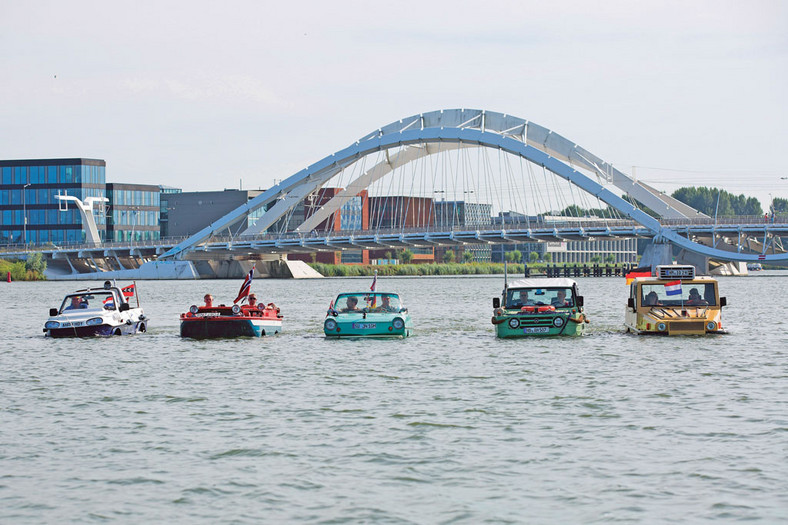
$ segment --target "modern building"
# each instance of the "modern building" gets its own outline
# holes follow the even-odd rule
[[[106,190],[105,177],[106,161],[95,159],[70,158],[62,159],[0,160],[1,179],[0,184],[0,243],[53,244],[76,243],[85,241],[82,219],[78,210],[67,202],[57,200],[55,195],[70,195],[83,201],[89,197],[105,197]],[[93,213],[101,239],[106,238],[106,206],[97,206]]]
[[[468,230],[489,228],[492,224],[492,205],[485,203],[475,203],[464,201],[435,201],[435,210],[436,226],[443,230],[449,229]],[[468,252],[473,256],[470,260],[477,262],[491,262],[492,250],[489,244],[478,244],[476,245],[467,245],[459,249],[454,249],[456,260],[462,260],[459,258]],[[436,255],[437,260],[442,260],[443,254],[451,248],[441,248]]]
[[[159,217],[160,225],[160,237],[165,238],[169,236],[169,225],[168,200],[170,195],[182,193],[182,189],[168,186],[160,185],[160,219]]]
[[[260,194],[264,190],[250,190],[226,189],[222,191],[192,192],[170,193],[166,195],[167,209],[167,237],[182,237],[192,235]],[[227,230],[227,235],[238,235],[264,213],[264,209],[260,208],[244,220],[234,225],[231,230]]]
[[[154,185],[106,183],[106,196],[109,200],[109,208],[106,241],[142,241],[159,239],[161,235],[160,220],[160,186]]]

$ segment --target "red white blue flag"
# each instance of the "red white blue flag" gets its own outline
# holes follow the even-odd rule
[[[664,284],[665,291],[668,296],[678,295],[682,295],[682,286],[680,280],[672,281]]]
[[[371,287],[370,288],[371,292],[375,292],[377,277],[377,271],[375,271]],[[371,297],[371,303],[370,307],[375,309],[376,305],[376,296],[373,294]],[[368,295],[368,302],[369,300],[370,299]]]
[[[247,275],[242,285],[236,298],[233,302],[234,304],[249,295],[255,267],[254,265]]]
[[[134,284],[121,288],[121,290],[123,295],[123,297],[128,298],[133,297],[135,292],[135,286]]]

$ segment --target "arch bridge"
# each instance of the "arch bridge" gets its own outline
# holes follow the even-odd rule
[[[736,236],[735,247],[720,246],[716,230],[711,235],[712,242],[698,242],[696,235],[690,235],[690,227],[696,228],[699,220],[708,228],[711,220],[696,210],[623,173],[611,164],[551,130],[521,118],[486,110],[452,109],[414,115],[390,124],[364,136],[349,146],[324,158],[284,180],[160,255],[158,260],[179,260],[191,252],[217,249],[228,242],[224,237],[252,213],[266,210],[250,227],[233,235],[230,241],[239,249],[290,252],[303,248],[311,251],[381,247],[453,245],[470,242],[526,242],[532,240],[626,236],[652,237],[657,243],[672,244],[697,255],[722,261],[788,263],[788,254],[776,249],[768,226],[754,225],[763,238],[755,251],[749,251],[741,236],[753,234],[741,229],[727,232],[728,240]],[[385,231],[372,228],[362,231],[321,233],[317,229],[353,198],[381,181],[386,175],[434,155],[475,148],[496,151],[528,162],[589,197],[607,205],[616,215],[615,220],[629,222],[623,231],[614,232],[609,220],[595,227],[571,225],[563,234],[555,227],[538,235],[536,227],[516,228],[467,228],[462,231],[448,224],[439,227],[434,224],[422,231]],[[293,230],[276,234],[269,233],[300,204],[336,178],[352,171],[352,175],[301,224]],[[507,192],[506,178],[498,174],[499,191]],[[358,166],[376,156],[379,160],[368,168]],[[651,210],[654,216],[639,208],[637,203]],[[491,229],[497,233],[483,233]]]

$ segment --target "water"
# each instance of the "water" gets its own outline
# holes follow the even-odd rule
[[[239,281],[138,282],[141,299],[151,321],[149,334],[105,340],[49,340],[40,332],[47,313],[76,283],[0,283],[3,312],[0,327],[0,523],[174,523],[334,523],[357,522],[404,523],[651,523],[756,520],[773,524],[788,520],[786,308],[788,277],[764,273],[746,278],[722,278],[720,287],[730,302],[722,321],[733,334],[703,338],[647,338],[623,334],[622,323],[627,291],[622,279],[579,279],[592,324],[584,338],[497,340],[490,322],[492,298],[503,287],[500,277],[404,278],[379,280],[379,290],[401,292],[415,320],[416,336],[403,341],[324,340],[321,325],[330,299],[341,291],[367,290],[370,279],[327,279],[315,281],[255,281],[253,289],[264,301],[277,301],[286,317],[285,334],[258,340],[189,341],[178,338],[178,314],[208,292],[228,303],[240,285]]]

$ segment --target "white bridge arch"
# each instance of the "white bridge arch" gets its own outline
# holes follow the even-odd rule
[[[603,184],[611,184],[665,218],[682,218],[704,216],[692,208],[644,184],[633,180],[600,158],[551,130],[517,117],[483,110],[455,109],[438,111],[412,116],[393,123],[365,136],[346,148],[330,155],[279,183],[162,254],[160,259],[181,258],[183,254],[237,223],[250,213],[264,206],[272,205],[242,236],[255,235],[266,230],[309,195],[347,167],[370,154],[403,148],[394,159],[388,158],[360,176],[320,209],[313,218],[300,226],[300,231],[308,231],[340,207],[346,199],[355,195],[383,175],[408,162],[437,152],[464,147],[483,147],[497,149],[523,158],[544,168],[611,206],[624,216],[631,218],[652,232],[657,242],[669,242],[689,251],[718,260],[784,262],[788,260],[788,254],[763,254],[732,252],[696,243],[647,214],[606,188]],[[593,177],[580,172],[576,167],[591,172]]]

